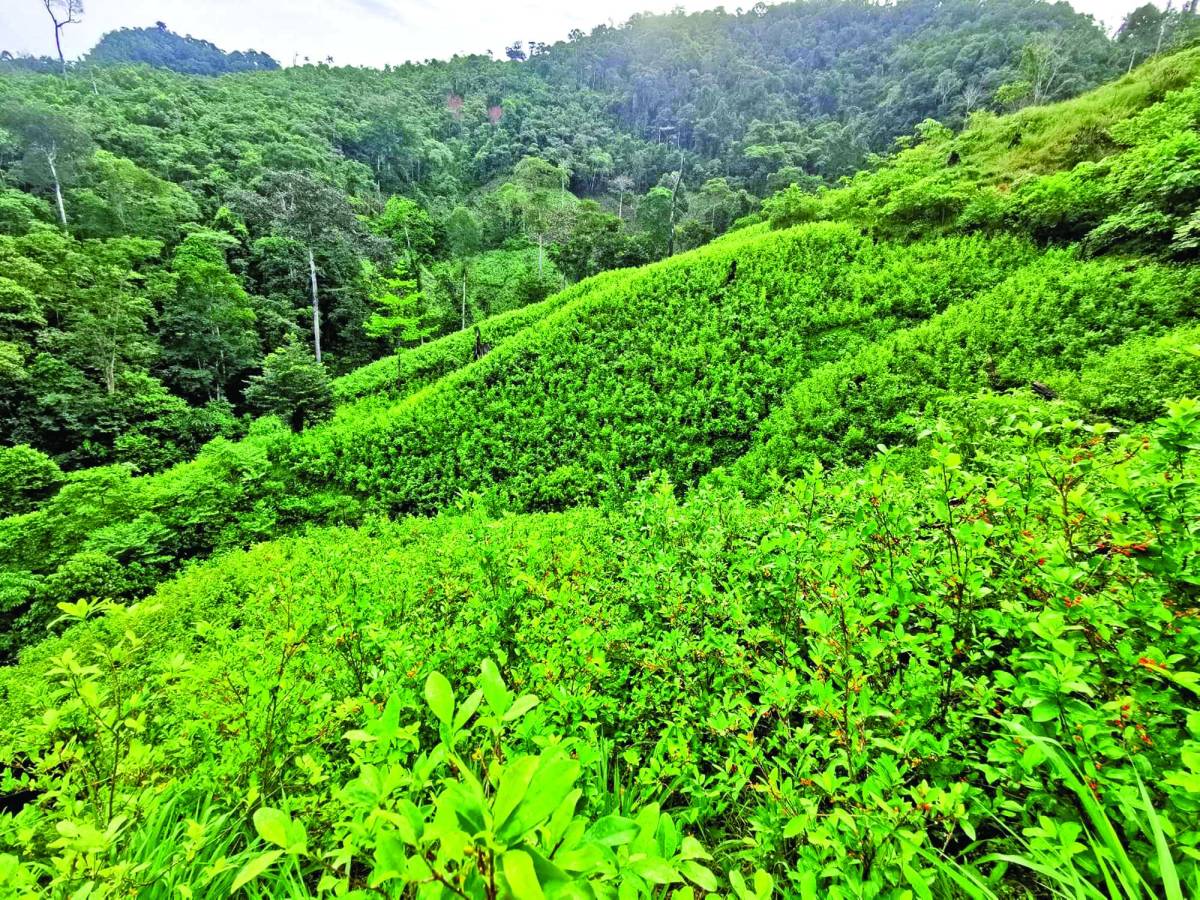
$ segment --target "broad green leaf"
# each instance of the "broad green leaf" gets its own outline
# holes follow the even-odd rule
[[[572,849],[558,852],[554,857],[554,862],[562,869],[569,872],[585,872],[599,867],[605,859],[608,852],[598,844],[591,843]]]
[[[901,870],[905,879],[916,895],[923,900],[932,900],[933,896],[924,878],[907,864],[901,862]]]
[[[375,887],[390,879],[403,876],[408,862],[405,844],[398,833],[384,833],[377,841],[374,854],[375,867],[371,877],[371,886]]]
[[[453,729],[457,731],[461,730],[467,723],[475,713],[479,706],[483,696],[481,691],[476,691],[470,694],[454,716]]]
[[[1191,793],[1200,793],[1200,773],[1173,771],[1167,773],[1163,779],[1165,783],[1180,787]]]
[[[736,870],[731,870],[728,875],[731,886],[738,900],[754,900],[754,894],[750,892],[746,884],[742,875]]]
[[[569,792],[552,814],[546,827],[548,839],[551,845],[558,845],[565,836],[568,828],[575,819],[575,813],[583,792],[577,788]]]
[[[256,856],[244,865],[235,878],[231,886],[230,895],[233,895],[244,886],[262,874],[283,854],[283,850],[274,850]]]
[[[523,900],[544,900],[544,894],[538,880],[531,857],[525,852],[518,850],[510,850],[501,856],[501,868],[514,897]]]
[[[1057,718],[1059,713],[1057,704],[1050,702],[1042,702],[1033,708],[1031,712],[1031,717],[1034,722],[1041,723],[1051,721]]]
[[[512,694],[507,687],[497,666],[490,658],[485,658],[481,664],[481,673],[479,685],[490,708],[495,715],[502,716],[506,713],[512,704]]]
[[[503,716],[503,721],[508,722],[514,721],[524,715],[540,702],[538,696],[527,694],[516,699],[508,710]]]
[[[1046,755],[1044,750],[1041,744],[1036,743],[1028,745],[1022,754],[1021,761],[1022,766],[1031,770],[1035,768],[1045,761]]]
[[[290,816],[280,810],[267,807],[261,807],[253,814],[253,823],[258,834],[265,841],[284,849],[289,847],[289,826],[291,822]]]
[[[503,830],[498,830],[498,836],[503,840],[511,840],[527,833],[551,815],[571,792],[580,770],[578,762],[561,754],[543,754],[540,758],[540,765],[535,773],[527,791]]]
[[[679,873],[669,861],[658,857],[646,857],[630,861],[631,868],[641,877],[654,884],[668,884],[677,882],[681,880]]]
[[[762,870],[756,870],[754,877],[754,887],[756,900],[766,900],[771,897],[774,889],[774,882],[772,877],[766,872]]]
[[[454,700],[453,691],[447,679],[440,672],[432,672],[427,678],[424,689],[425,699],[431,710],[440,722],[448,726],[452,723],[454,710]]]
[[[514,760],[504,767],[499,786],[493,804],[493,830],[498,833],[502,833],[513,812],[524,798],[529,788],[530,783],[541,762],[538,757],[526,756]]]
[[[683,859],[702,859],[711,860],[712,856],[708,853],[700,842],[694,836],[688,835],[683,837],[681,846],[680,855]]]
[[[715,892],[719,885],[718,880],[711,870],[690,859],[684,859],[679,865],[679,869],[685,878],[705,890],[711,892]]]
[[[637,836],[639,829],[637,824],[634,820],[615,815],[608,815],[597,820],[587,832],[588,839],[605,846],[619,846],[629,843]]]

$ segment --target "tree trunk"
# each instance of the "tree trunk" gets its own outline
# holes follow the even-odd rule
[[[1170,20],[1173,2],[1173,0],[1169,0],[1161,18],[1159,31],[1155,53],[1156,57],[1161,52],[1167,26]]]
[[[67,220],[60,182],[55,162],[55,154],[47,151],[46,156],[53,180],[56,201],[60,222],[65,230],[67,226]]]
[[[409,265],[415,275],[416,285],[419,293],[423,289],[421,272],[413,251],[409,230],[406,223],[401,223],[404,231]]]
[[[669,220],[669,228],[667,257],[673,256],[675,247],[675,223],[677,194],[679,189],[682,178],[682,153],[681,155],[681,166],[678,172],[672,192]]]
[[[320,317],[320,311],[318,291],[318,279],[313,250],[309,247],[308,254],[312,309],[312,326],[315,358],[318,363],[322,362]]]
[[[464,261],[462,272],[461,297],[461,327],[464,331],[466,327],[466,313],[467,287],[466,266]]]
[[[67,69],[65,61],[65,57],[61,45],[61,26],[55,18],[54,20],[55,28],[55,39],[56,47],[60,61],[61,71],[64,78],[67,74]]]

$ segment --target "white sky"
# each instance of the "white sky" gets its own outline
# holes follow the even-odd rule
[[[491,50],[497,56],[516,39],[553,42],[564,38],[573,27],[588,31],[598,24],[620,24],[637,11],[666,12],[678,5],[694,11],[719,5],[716,0],[485,0],[209,0],[85,0],[84,22],[64,29],[64,50],[69,58],[85,53],[105,32],[124,26],[149,26],[162,19],[173,31],[207,39],[225,50],[251,49],[266,51],[285,65],[308,54],[315,62],[331,54],[337,64],[380,65]],[[0,0],[0,49],[43,55],[54,54],[52,27],[41,0]],[[1112,30],[1140,0],[1072,0],[1073,7],[1096,16]],[[730,0],[725,7],[751,6],[755,0]]]

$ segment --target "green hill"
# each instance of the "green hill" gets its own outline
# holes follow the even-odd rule
[[[1067,5],[1033,0],[905,0],[891,5],[844,0],[809,0],[694,13],[643,14],[553,43],[512,43],[503,62],[487,52],[372,68],[338,65],[330,56],[297,59],[286,69],[258,51],[225,53],[207,40],[173,33],[165,24],[111,31],[79,61],[0,57],[0,346],[0,451],[43,452],[37,486],[2,511],[23,511],[74,470],[121,463],[144,475],[190,459],[212,438],[239,439],[254,416],[278,411],[279,395],[252,390],[272,355],[297,340],[336,378],[390,354],[548,297],[568,284],[609,269],[635,267],[705,244],[757,212],[762,199],[786,184],[835,184],[930,116],[956,126],[972,113],[1075,96],[1161,49],[1185,43],[1196,16],[1142,10],[1117,37]],[[406,315],[383,314],[389,302],[402,302]]]
[[[188,36],[181,36],[169,30],[160,21],[155,28],[125,28],[105,34],[86,57],[88,62],[103,65],[145,64],[165,67],[182,73],[202,75],[216,75],[236,72],[279,69],[279,63],[267,54],[251,50],[226,53],[210,42]]]
[[[119,467],[84,470],[31,512],[0,521],[1,594],[11,666],[0,670],[0,872],[16,894],[287,897],[840,897],[1187,896],[1200,891],[1200,600],[1200,360],[1191,220],[1199,196],[1200,54],[1186,50],[1054,108],[975,118],[961,134],[926,124],[906,149],[833,189],[780,193],[764,221],[658,263],[601,273],[543,301],[481,322],[482,358],[470,330],[437,339],[341,377],[333,417],[297,433],[266,417],[241,442],[215,440],[192,461],[140,478]]]

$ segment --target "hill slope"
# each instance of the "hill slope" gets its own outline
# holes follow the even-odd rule
[[[1186,149],[1197,122],[1193,76],[1195,57],[1185,54],[1045,116],[986,122],[958,138],[926,127],[921,144],[834,192],[782,195],[765,222],[663,262],[590,278],[542,304],[483,324],[492,351],[475,360],[472,335],[451,336],[372,367],[341,381],[336,417],[296,435],[265,419],[243,443],[215,442],[193,462],[147,478],[94,469],[29,514],[0,521],[3,586],[21,662],[0,672],[1,871],[18,890],[121,895],[160,885],[183,895],[512,897],[619,896],[980,896],[1097,894],[1118,880],[1129,897],[1200,892],[1197,692],[1200,688],[1200,400],[1172,398],[1200,391],[1196,265],[1135,195],[1116,190],[1166,143]],[[1121,216],[1132,240],[1064,245],[1010,213],[971,225],[960,212],[1000,191],[980,160],[999,158],[1017,120],[1032,146],[1072,116],[1108,123],[1113,152],[1021,182],[1059,185],[1069,210],[1099,177],[1104,219]],[[1183,151],[1150,212],[1174,217],[1199,166]],[[954,208],[922,203],[936,158],[953,177]],[[377,514],[436,513],[390,521]]]
[[[716,468],[730,466],[756,491],[772,471],[794,476],[813,463],[859,462],[880,443],[907,443],[920,419],[955,397],[1049,381],[1077,399],[1109,411],[1102,354],[1123,352],[1126,382],[1153,379],[1160,353],[1119,351],[1126,340],[1155,341],[1191,324],[1196,280],[1190,269],[1085,260],[1077,250],[1043,251],[1001,233],[903,242],[870,240],[853,225],[828,223],[774,233],[754,227],[664,263],[587,280],[543,304],[484,323],[484,336],[496,349],[470,366],[473,335],[451,336],[370,366],[337,384],[344,402],[331,422],[293,437],[265,426],[243,446],[217,443],[192,463],[155,478],[131,478],[117,470],[99,470],[69,486],[35,513],[0,522],[0,560],[4,564],[13,647],[25,643],[61,602],[89,596],[137,597],[184,560],[279,533],[304,522],[354,522],[367,511],[430,512],[444,508],[463,492],[484,492],[495,506],[520,510],[553,509],[627,493],[642,477],[660,471],[680,486],[691,485]],[[1065,121],[1090,120],[1109,98],[1117,108],[1105,113],[1116,129],[1190,112],[1194,88],[1170,92],[1197,68],[1195,52],[1144,67],[1123,82],[1060,108],[1056,117],[1018,116],[1032,146]],[[835,210],[876,182],[899,194],[925,185],[924,161],[945,148],[924,144],[848,187],[813,198]],[[968,158],[957,189],[965,204],[995,189]],[[1157,414],[1157,397],[1115,407],[1138,420]],[[1190,391],[1194,367],[1182,365],[1173,392]],[[990,126],[995,146],[1012,127],[1002,120]],[[983,140],[967,136],[981,158],[994,153]],[[776,218],[797,196],[786,192],[776,202]]]
[[[612,272],[581,283],[532,313],[529,326],[500,342],[487,356],[430,384],[428,379],[470,352],[465,336],[451,337],[401,356],[432,368],[415,368],[397,398],[372,396],[341,407],[332,421],[291,436],[266,424],[239,446],[217,441],[192,462],[155,477],[133,478],[118,468],[95,470],[69,484],[33,513],[0,521],[0,558],[9,574],[12,635],[28,635],[51,617],[56,603],[88,596],[136,596],[181,561],[312,521],[357,521],[365,511],[428,512],[443,508],[464,491],[488,491],[499,505],[522,510],[556,508],[626,491],[639,479],[659,469],[683,485],[739,457],[785,387],[814,367],[992,285],[1033,252],[1027,244],[1003,238],[947,239],[910,247],[872,243],[847,226],[810,226],[780,237],[758,229],[642,270]],[[514,320],[506,317],[489,336],[500,336]]]
[[[931,115],[954,125],[973,111],[1070,96],[1143,58],[1147,33],[1169,48],[1194,16],[1135,17],[1136,29],[1115,40],[1067,5],[1027,0],[872,3],[823,0],[730,11],[638,17],[619,27],[603,26],[502,62],[479,55],[374,70],[321,63],[281,69],[260,53],[224,54],[210,43],[159,27],[115,31],[63,75],[0,57],[0,297],[13,318],[0,331],[0,453],[17,444],[16,460],[35,459],[23,445],[46,454],[34,494],[45,494],[49,473],[122,462],[145,474],[191,458],[208,439],[244,435],[248,416],[275,410],[251,387],[272,355],[296,337],[337,377],[385,355],[399,343],[415,344],[540,299],[569,282],[612,268],[635,266],[702,245],[754,212],[761,198],[783,185],[832,183]],[[378,332],[390,285],[416,282],[405,335]],[[119,317],[109,319],[111,298],[120,298]],[[100,321],[121,323],[111,340]]]
[[[523,755],[560,749],[575,759],[561,791],[548,772],[531,785],[584,818],[561,848],[545,812],[504,844],[544,857],[540,885],[586,882],[649,894],[659,878],[716,885],[711,870],[772,880],[780,894],[910,884],[947,890],[966,877],[1007,892],[1030,878],[1047,887],[1084,877],[1089,856],[1063,863],[1053,847],[1004,837],[1032,821],[1075,823],[1079,797],[1100,796],[1096,821],[1116,823],[1139,808],[1136,777],[1152,789],[1158,823],[1178,829],[1169,851],[1185,882],[1195,885],[1187,762],[1198,737],[1186,717],[1200,635],[1179,592],[1195,575],[1196,461],[1177,449],[1200,429],[1200,410],[1192,403],[1155,430],[1148,444],[1069,426],[1030,433],[994,426],[989,455],[962,465],[970,446],[932,441],[928,473],[898,474],[885,456],[857,473],[807,477],[759,508],[726,491],[699,491],[681,506],[668,486],[640,490],[622,510],[492,518],[486,511],[314,532],[198,566],[129,612],[79,603],[66,611],[77,628],[34,649],[21,667],[0,672],[9,791],[54,789],[0,822],[0,839],[29,861],[12,878],[125,887],[134,877],[110,862],[147,867],[159,884],[226,893],[257,859],[250,896],[310,895],[323,877],[353,890],[394,871],[388,891],[423,881],[425,868],[395,869],[393,840],[439,873],[461,872],[465,891],[488,879],[459,847],[476,833],[468,818],[455,844],[435,818],[475,776],[494,789]],[[89,794],[87,768],[99,764],[124,819],[85,869],[75,844],[41,849],[45,829],[108,821],[106,794]],[[279,856],[263,807],[303,824],[305,852]],[[1118,846],[1151,884],[1154,837],[1126,823]],[[513,692],[537,694],[503,725],[488,723],[508,708],[486,659],[497,659]],[[1024,852],[1042,870],[971,868],[988,850]],[[458,735],[437,737],[444,712],[435,671],[456,685]],[[702,872],[679,855],[679,830],[720,851]],[[472,718],[471,684],[499,699]],[[502,896],[524,894],[501,879]],[[115,716],[116,743],[102,724]],[[1060,480],[1073,484],[1064,508]]]
[[[103,65],[124,65],[145,64],[168,68],[181,73],[200,75],[216,75],[237,72],[279,69],[279,63],[267,54],[252,50],[226,53],[210,42],[188,36],[184,37],[169,31],[162,22],[155,28],[125,28],[105,34],[86,56],[86,62]]]

